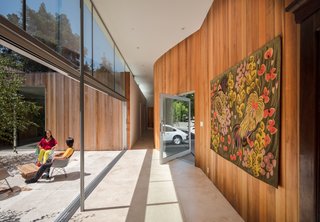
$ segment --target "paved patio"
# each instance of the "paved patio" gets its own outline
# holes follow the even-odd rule
[[[127,150],[120,159],[102,180],[85,201],[85,212],[76,211],[69,221],[85,221],[140,222],[147,221],[153,222],[172,221],[203,222],[208,221],[212,222],[229,221],[235,222],[243,220],[230,204],[200,169],[194,166],[193,156],[181,158],[162,165],[159,164],[159,151],[152,149]],[[25,184],[23,179],[13,166],[9,170],[15,175],[7,180],[14,188],[14,192],[0,193],[0,221],[54,221],[70,204],[79,195],[80,177],[79,167],[80,161],[79,152],[75,152],[67,168],[68,176],[60,175],[55,176],[53,181],[41,180],[34,184]],[[85,184],[87,185],[96,178],[99,174],[121,151],[92,151],[85,153]],[[24,149],[19,151],[20,160],[10,151],[0,151],[0,160],[16,159],[22,162],[32,161],[33,149]],[[6,188],[3,183],[0,190]]]
[[[54,179],[49,181],[44,179],[39,180],[38,183],[32,184],[25,184],[24,180],[14,166],[10,166],[9,171],[13,176],[7,179],[10,184],[13,188],[14,192],[4,191],[7,187],[4,183],[0,184],[0,221],[52,221],[79,195],[80,185],[80,153],[76,151],[71,158],[66,170],[68,174],[67,178],[62,174],[54,176]],[[88,152],[85,152],[85,185],[89,184],[100,172],[103,168],[115,158],[120,151],[92,151]],[[0,151],[0,158],[13,159],[15,160],[16,164],[29,162],[33,160],[32,155],[34,151],[33,149],[23,149],[19,151],[19,155],[14,154],[11,150]]]

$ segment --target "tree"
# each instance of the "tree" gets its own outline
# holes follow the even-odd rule
[[[46,8],[45,2],[41,4],[37,12],[27,6],[26,13],[27,17],[26,20],[27,32],[41,41],[62,55],[74,64],[79,65],[80,40],[80,36],[72,31],[71,25],[67,15],[63,13],[59,13],[51,14]],[[85,54],[87,51],[85,49]]]
[[[173,104],[174,118],[174,122],[184,122],[189,116],[189,111],[187,106],[184,102],[176,101]]]
[[[37,125],[28,119],[31,114],[38,115],[40,107],[35,104],[35,103],[27,101],[24,98],[19,92],[24,80],[23,75],[24,75],[21,71],[23,64],[18,60],[14,60],[10,57],[0,53],[0,139],[9,143],[13,145],[13,151],[17,153],[16,148],[16,140],[17,130],[22,132],[28,129],[30,125]]]
[[[62,55],[74,64],[79,66],[80,52],[80,34],[73,32],[71,24],[68,15],[59,12],[51,13],[46,7],[46,5],[43,1],[40,5],[38,10],[34,10],[27,5],[25,13],[27,18],[23,20],[23,14],[22,10],[19,15],[14,13],[10,14],[7,14],[7,19],[14,24],[22,28],[24,23],[26,24],[26,30],[28,33],[44,43],[48,46],[56,51]],[[84,54],[87,55],[88,51],[85,47]]]

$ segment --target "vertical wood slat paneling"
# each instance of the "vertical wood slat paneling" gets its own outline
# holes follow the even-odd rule
[[[85,150],[117,150],[122,148],[122,139],[121,135],[116,134],[117,138],[115,138],[114,130],[122,129],[121,121],[113,121],[113,119],[118,120],[122,118],[122,110],[121,101],[113,98],[105,94],[95,90],[90,87],[85,86]],[[46,114],[50,120],[46,127],[52,127],[48,124],[52,124],[56,126],[55,133],[61,147],[65,147],[64,140],[69,136],[73,136],[75,139],[75,148],[79,149],[79,138],[80,134],[79,121],[79,83],[67,77],[54,73],[56,74],[51,74],[57,79],[48,82],[48,89],[51,84],[58,88],[53,92],[54,94],[46,102],[50,107],[52,103],[56,107],[51,107],[52,109],[56,109],[57,111],[56,115],[52,114]],[[70,90],[64,89],[58,86],[66,83],[73,88]],[[72,119],[72,121],[66,120],[67,117]],[[68,92],[72,92],[71,96]],[[64,119],[64,123],[61,121]],[[64,105],[69,103],[69,105]]]
[[[291,221],[295,221],[298,216],[299,210],[291,211],[298,202],[298,177],[299,179],[298,171],[290,169],[299,169],[299,149],[297,149],[299,142],[299,134],[298,130],[299,122],[299,104],[297,103],[299,96],[298,86],[299,84],[298,79],[299,61],[298,49],[297,45],[298,45],[297,35],[289,35],[289,33],[295,33],[297,28],[295,23],[291,22],[295,19],[292,13],[288,13],[284,15],[284,36],[283,55],[292,55],[283,57],[283,67],[285,75],[282,75],[282,92],[284,96],[282,98],[282,110],[285,115],[284,117],[285,127],[284,131],[282,131],[281,147],[286,147],[284,156],[286,157],[284,168],[287,169],[285,180],[286,182],[286,197],[285,201],[286,207],[286,220]],[[285,0],[286,5],[292,1]]]
[[[298,59],[297,55],[298,42],[297,37],[298,29],[293,16],[284,12],[285,5],[289,4],[291,0],[284,1],[280,0],[215,0],[200,30],[189,37],[158,59],[154,66],[154,119],[155,145],[159,149],[159,107],[159,97],[161,93],[174,94],[195,90],[196,146],[195,151],[196,163],[207,175],[246,221],[298,221],[298,171],[299,167],[298,158],[298,114]],[[234,65],[248,55],[279,34],[282,34],[282,61],[282,117],[279,178],[280,186],[276,189],[254,178],[242,170],[213,152],[210,148],[210,81],[228,68]],[[200,121],[204,121],[204,127],[200,127]],[[178,58],[175,56],[178,49]]]
[[[79,119],[80,115],[79,110],[79,100],[80,96],[79,87],[79,83],[59,73],[35,73],[26,75],[27,79],[25,85],[28,86],[41,86],[46,88],[45,93],[45,121],[46,129],[52,130],[54,136],[57,140],[59,149],[66,148],[65,139],[69,136],[74,137],[75,141],[74,148],[79,151],[80,124]],[[123,147],[122,140],[122,102],[108,95],[93,89],[85,85],[85,150],[118,150]]]

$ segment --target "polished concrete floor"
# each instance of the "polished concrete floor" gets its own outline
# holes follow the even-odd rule
[[[85,202],[85,212],[77,211],[70,221],[84,221],[141,222],[145,221],[152,222],[177,222],[181,221],[200,222],[219,222],[228,221],[232,222],[243,221],[239,215],[200,169],[194,166],[194,158],[192,154],[172,161],[166,164],[159,165],[159,151],[152,149],[144,149],[144,147],[150,148],[154,147],[152,130],[148,130],[133,147],[134,149],[127,151],[103,180],[88,198]]]
[[[153,137],[154,130],[152,129],[148,129],[144,131],[139,139],[136,141],[132,147],[132,149],[153,149],[155,147],[154,144],[154,135]]]
[[[163,165],[159,164],[159,151],[153,149],[153,132],[149,130],[136,144],[135,149],[126,151],[120,159],[98,185],[85,201],[85,212],[77,211],[69,221],[76,221],[139,222],[148,221],[152,222],[163,221],[183,221],[198,222],[243,221],[239,215],[200,169],[194,166],[194,160],[192,155],[177,159]],[[51,181],[42,180],[35,184],[25,184],[23,179],[18,173],[13,171],[14,176],[8,179],[15,191],[11,193],[0,193],[0,221],[54,221],[59,215],[75,198],[79,193],[79,152],[75,152],[67,168],[68,176],[58,175]],[[118,155],[120,151],[101,151],[99,152],[85,152],[85,185],[89,184],[112,159]],[[0,151],[0,157],[7,157],[13,154]],[[19,153],[30,153],[31,151],[26,150]],[[0,184],[2,188],[6,186]]]
[[[193,163],[185,159],[178,159],[163,165],[159,165],[159,151],[151,149],[128,150],[119,161],[88,198],[85,202],[85,212],[77,211],[70,221],[110,221],[114,222],[119,221],[133,222],[148,221],[152,222],[163,221],[187,221],[194,222],[215,221],[219,222],[224,221],[242,221],[242,219],[217,189],[199,168],[194,167]]]

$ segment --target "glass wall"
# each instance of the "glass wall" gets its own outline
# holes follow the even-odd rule
[[[13,143],[14,138],[13,133],[14,126],[16,126],[17,133],[17,137],[16,141],[18,146],[38,141],[43,135],[45,127],[45,84],[42,77],[44,73],[52,72],[50,69],[23,56],[15,52],[10,49],[0,45],[0,114],[0,122],[7,123],[0,128],[0,147],[10,147]],[[38,73],[38,78],[36,78],[36,73]]]
[[[125,62],[123,58],[117,48],[114,50],[116,51],[115,56],[115,91],[121,95],[125,96],[125,74],[124,76],[125,70]]]
[[[0,0],[1,7],[0,14],[7,18],[7,19],[21,28],[25,27],[25,30],[31,35],[44,43],[72,63],[77,68],[79,68],[80,48],[80,13],[79,0],[25,0],[27,10],[23,12],[23,0]],[[90,0],[84,0],[84,50],[85,56],[84,61],[86,73],[92,76],[98,81],[102,83],[110,89],[124,96],[125,92],[125,78],[123,74],[125,70],[125,61],[116,47],[110,35],[96,10],[92,5]]]
[[[58,0],[54,1],[50,0],[26,0],[26,31],[56,51],[74,64],[79,65],[80,32],[80,10],[73,10],[79,8],[79,0],[67,0],[69,1]]]
[[[20,27],[21,28],[23,27],[23,23],[22,6],[21,0],[0,0],[0,15],[4,16],[6,18],[12,23]]]
[[[85,0],[84,3],[84,46],[85,50],[84,51],[85,55],[84,59],[85,71],[92,75],[92,69],[93,71],[92,62],[92,52],[93,54],[92,47],[92,5],[90,1],[89,0]]]
[[[96,11],[97,10],[93,10],[93,59],[94,77],[106,85],[110,88],[114,90],[114,44],[109,34],[103,25]]]

